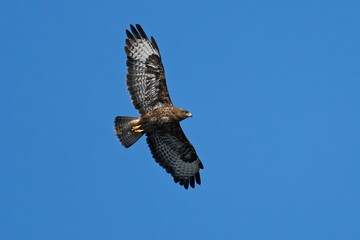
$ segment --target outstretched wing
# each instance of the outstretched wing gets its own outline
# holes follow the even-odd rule
[[[126,31],[127,36],[125,50],[127,57],[127,64],[128,68],[127,81],[128,90],[130,93],[133,104],[142,116],[143,115],[164,104],[173,104],[171,102],[166,84],[164,69],[161,60],[159,49],[153,37],[149,40],[145,33],[139,24],[136,24],[136,28],[132,25],[130,25],[132,33],[127,30]]]
[[[147,142],[154,158],[166,171],[172,175],[176,183],[178,182],[187,189],[189,185],[193,188],[195,187],[195,180],[200,186],[201,182],[199,171],[203,166],[196,153],[195,149],[186,137],[179,124],[171,131],[164,131],[158,130],[145,134],[147,134]]]

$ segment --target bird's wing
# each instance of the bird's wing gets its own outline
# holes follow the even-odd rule
[[[151,42],[148,38],[140,25],[136,24],[136,29],[133,25],[129,25],[132,32],[126,30],[127,36],[125,50],[127,57],[128,74],[127,75],[127,88],[130,93],[133,104],[142,116],[143,115],[164,104],[172,104],[169,95],[166,83],[164,68],[161,59],[159,49],[153,37],[151,37]]]
[[[194,148],[186,137],[179,124],[171,131],[157,130],[147,133],[147,142],[154,158],[166,171],[172,175],[176,183],[178,182],[187,189],[189,185],[193,188],[195,187],[195,182],[201,185],[199,170],[204,168]]]

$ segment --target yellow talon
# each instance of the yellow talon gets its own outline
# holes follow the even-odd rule
[[[132,126],[132,130],[136,130],[140,128],[141,126],[142,125],[137,125],[133,127]]]
[[[139,133],[144,132],[142,131],[144,130],[140,129],[141,125],[137,125],[137,126],[132,127],[132,131]]]

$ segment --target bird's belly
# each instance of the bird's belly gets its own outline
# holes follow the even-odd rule
[[[171,126],[175,124],[167,119],[158,119],[158,121],[152,121],[146,122],[142,124],[142,129],[146,132],[151,132],[155,130],[162,130],[171,129]]]

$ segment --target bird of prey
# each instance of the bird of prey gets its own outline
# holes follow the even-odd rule
[[[126,40],[125,52],[127,56],[127,89],[130,93],[133,105],[138,111],[141,117],[131,117],[117,116],[115,119],[115,131],[119,141],[127,148],[131,146],[145,134],[147,138],[148,145],[156,162],[173,176],[175,183],[178,183],[188,189],[189,185],[193,188],[195,187],[195,182],[200,185],[201,181],[199,171],[203,166],[193,146],[186,137],[180,125],[180,121],[192,116],[188,111],[183,109],[174,107],[169,95],[166,83],[164,68],[161,59],[159,48],[153,37],[149,39],[140,25],[136,23],[136,28],[132,25],[130,25],[131,32],[126,30],[127,39]]]

